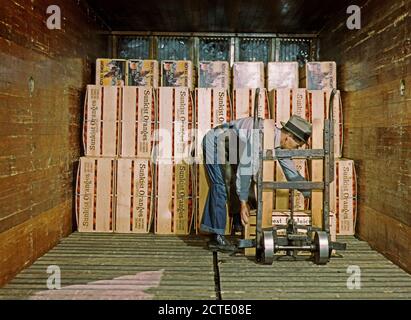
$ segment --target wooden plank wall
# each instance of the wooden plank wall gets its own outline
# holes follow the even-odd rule
[[[344,143],[343,156],[355,160],[358,177],[359,189],[357,232],[360,237],[366,240],[375,248],[407,271],[411,272],[411,115],[411,44],[410,40],[411,28],[411,0],[402,1],[390,0],[384,1],[370,0],[362,8],[361,29],[351,31],[346,28],[345,20],[348,15],[343,12],[338,12],[320,34],[321,47],[320,54],[321,60],[333,60],[337,61],[338,85],[342,92],[344,123]],[[405,95],[400,95],[400,80],[405,80]]]
[[[60,5],[62,17],[62,30],[50,30],[46,27],[47,9],[51,2],[44,0],[15,0],[2,3],[0,13],[0,207],[0,286],[10,279],[16,273],[54,246],[61,237],[72,232],[73,198],[73,187],[77,161],[81,151],[80,127],[85,85],[92,82],[92,67],[97,56],[105,55],[107,41],[98,33],[105,28],[85,6],[84,2],[57,0],[51,4]],[[28,83],[31,76],[34,80],[34,92],[30,97]]]

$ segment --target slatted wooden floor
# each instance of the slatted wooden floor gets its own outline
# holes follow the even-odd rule
[[[22,272],[7,285],[0,289],[0,299],[8,298],[35,299],[44,297],[50,299],[58,298],[67,299],[215,299],[215,285],[212,253],[204,248],[206,241],[198,237],[189,237],[183,238],[166,236],[113,234],[86,234],[77,232],[62,240],[60,244],[39,259],[30,267]],[[54,290],[53,294],[47,288],[46,282],[49,275],[46,268],[51,265],[58,265],[61,270],[61,287],[78,285],[82,287],[70,287],[64,290]],[[135,276],[132,278],[120,278],[126,276]]]
[[[326,266],[319,266],[305,260],[309,257],[302,257],[295,261],[290,261],[290,258],[283,256],[269,266],[259,264],[257,268],[253,260],[242,257],[233,257],[226,254],[220,254],[220,264],[219,268],[221,291],[223,299],[411,299],[411,276],[388,260],[383,256],[370,248],[368,244],[353,237],[338,237],[338,241],[347,243],[347,250],[337,253]],[[352,273],[348,274],[346,269],[351,266],[358,266],[361,274],[361,288],[352,290],[347,288],[347,279]]]
[[[239,255],[218,254],[218,264],[214,265],[213,254],[206,249],[206,238],[194,236],[181,237],[142,235],[88,234],[74,233],[22,272],[7,285],[0,289],[0,299],[177,299],[216,299],[220,293],[222,299],[377,299],[411,299],[411,276],[371,249],[367,244],[352,237],[341,238],[348,244],[348,250],[333,258],[327,266],[317,266],[309,261],[286,261],[282,259],[269,266],[256,264],[253,260]],[[361,290],[347,290],[347,268],[352,265],[359,266],[361,271]],[[47,268],[52,265],[59,266],[61,273],[61,290],[47,290],[48,273]]]

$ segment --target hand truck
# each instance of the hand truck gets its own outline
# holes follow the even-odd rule
[[[323,149],[286,150],[282,149],[270,150],[263,150],[263,131],[260,127],[258,115],[258,103],[259,89],[256,89],[254,107],[254,129],[253,138],[258,140],[258,150],[259,162],[256,176],[257,196],[256,239],[241,239],[238,244],[238,248],[256,248],[256,260],[264,264],[272,264],[276,253],[285,251],[287,255],[296,257],[299,251],[309,251],[315,264],[327,264],[331,256],[332,250],[346,250],[346,243],[331,242],[329,217],[330,205],[330,184],[334,179],[334,175],[333,102],[337,90],[333,89],[330,96],[329,109],[329,117],[324,120],[323,139]],[[295,182],[281,182],[263,181],[263,161],[272,161],[280,158],[323,159],[324,178],[322,182],[301,181]],[[323,190],[323,204],[322,225],[321,229],[310,225],[298,225],[294,217],[294,193],[296,189],[301,190]],[[263,212],[263,190],[275,190],[278,189],[287,189],[291,190],[290,216],[286,226],[275,226],[268,228],[262,228]],[[285,230],[285,235],[279,235],[278,230]],[[299,233],[301,229],[307,230],[305,234]]]

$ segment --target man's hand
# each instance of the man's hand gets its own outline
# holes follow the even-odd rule
[[[244,227],[245,226],[248,224],[248,218],[250,214],[250,210],[248,205],[247,202],[248,201],[241,201],[241,209],[240,213],[241,217],[241,221]]]

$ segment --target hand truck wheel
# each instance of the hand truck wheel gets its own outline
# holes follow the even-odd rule
[[[314,242],[315,246],[314,257],[314,262],[319,265],[323,265],[327,263],[329,261],[330,253],[330,249],[329,240],[327,232],[321,231],[316,231],[314,235]]]
[[[264,230],[262,234],[262,238],[261,262],[264,264],[270,265],[273,263],[274,257],[274,239],[272,230]]]

